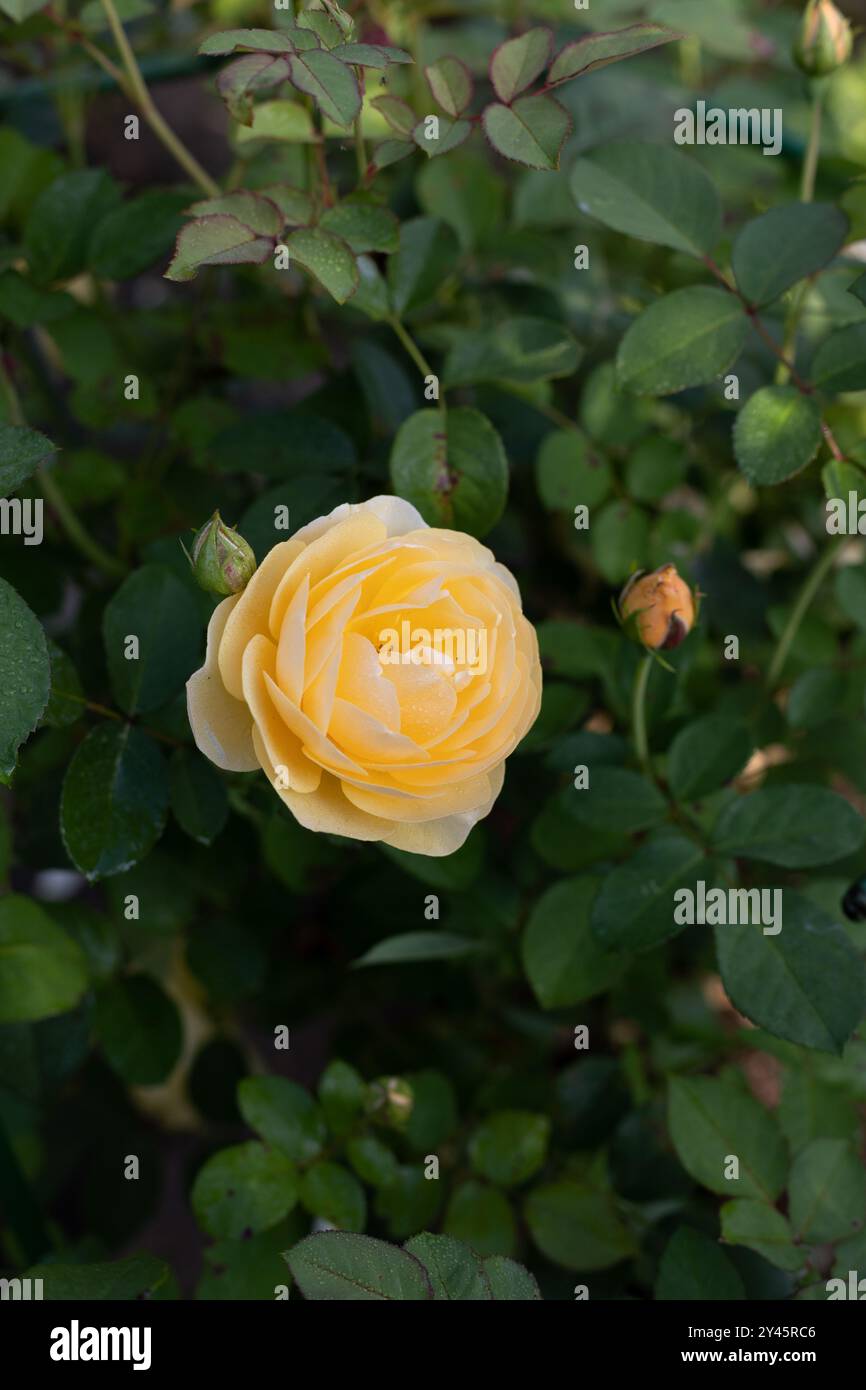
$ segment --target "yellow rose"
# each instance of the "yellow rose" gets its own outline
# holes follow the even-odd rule
[[[488,814],[502,786],[505,759],[532,726],[540,705],[541,675],[535,631],[523,615],[517,582],[484,545],[464,533],[428,527],[414,507],[399,498],[383,496],[358,505],[343,504],[272,548],[243,591],[220,602],[209,623],[206,662],[187,682],[188,715],[197,747],[216,765],[231,772],[263,769],[296,819],[308,829],[387,844],[414,853],[441,856],[460,848],[474,824]]]
[[[620,595],[619,612],[622,619],[634,618],[638,637],[645,647],[655,650],[668,650],[679,646],[694,625],[696,614],[694,597],[690,588],[681,578],[673,564],[668,563],[651,573],[637,572],[628,582]]]

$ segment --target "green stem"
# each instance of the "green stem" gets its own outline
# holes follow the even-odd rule
[[[138,104],[144,117],[159,139],[186,172],[208,197],[218,197],[221,191],[218,185],[202,167],[165,121],[153,101],[115,7],[114,0],[100,0],[121,58],[126,77],[126,85],[131,96]]]
[[[392,316],[387,320],[406,351],[417,367],[423,377],[436,377],[436,374],[416,343],[399,318]],[[438,407],[444,416],[447,410],[444,393],[440,384]]]
[[[824,579],[832,567],[843,538],[834,538],[827,546],[806,581],[777,644],[767,672],[766,683],[768,689],[773,691],[781,675],[790,649],[804,616]]]
[[[817,88],[813,93],[809,137],[802,171],[800,197],[802,202],[807,203],[813,201],[818,161],[820,150],[823,107],[823,91]]]
[[[632,704],[632,726],[635,749],[642,769],[647,776],[652,775],[646,724],[646,694],[653,658],[651,654],[647,654],[640,664],[635,680]]]
[[[818,161],[820,152],[823,100],[823,91],[817,88],[813,93],[809,136],[801,174],[800,200],[804,203],[813,202]],[[793,295],[785,323],[782,357],[793,361],[797,333],[810,282],[806,280],[799,285]],[[780,361],[775,374],[775,384],[785,384],[791,373],[786,361]]]
[[[121,576],[126,572],[124,567],[93,540],[81,524],[60,490],[45,468],[41,465],[35,472],[41,490],[71,542],[83,555],[104,572],[115,577]],[[26,423],[17,393],[0,354],[0,385],[12,423],[20,427],[25,427]]]

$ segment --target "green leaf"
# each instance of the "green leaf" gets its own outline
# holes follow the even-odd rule
[[[596,149],[575,163],[569,176],[571,192],[580,210],[614,230],[699,257],[712,251],[721,234],[721,205],[716,189],[699,164],[668,145],[612,144]]]
[[[326,1140],[325,1122],[319,1107],[303,1088],[290,1080],[276,1076],[257,1076],[243,1079],[238,1088],[238,1105],[246,1123],[271,1145],[296,1162],[306,1162],[318,1156]]]
[[[786,717],[791,727],[799,729],[814,729],[825,723],[832,711],[842,704],[845,690],[845,678],[842,672],[829,667],[810,669],[797,678],[790,690],[785,710]]]
[[[305,225],[312,222],[315,210],[313,198],[309,193],[286,184],[270,184],[257,189],[258,195],[269,200],[276,205],[282,215],[284,222],[289,225]]]
[[[518,37],[506,40],[495,49],[491,57],[489,68],[490,79],[499,100],[507,105],[518,95],[534,82],[547,65],[552,51],[553,35],[550,29],[540,27],[527,30]]]
[[[384,69],[392,63],[406,64],[414,61],[409,53],[393,46],[361,43],[338,44],[331,50],[333,55],[345,63],[379,69]]]
[[[302,46],[307,46],[302,35],[300,39],[297,30],[250,28],[229,30],[210,35],[198,47],[198,54],[209,56],[223,56],[238,51],[281,53],[292,53]],[[312,39],[313,45],[318,46],[318,39]]]
[[[713,830],[713,847],[723,856],[757,859],[791,869],[811,868],[843,858],[861,848],[866,827],[862,818],[843,797],[823,787],[792,784],[761,788],[728,804],[722,812]]]
[[[515,1261],[503,1256],[488,1256],[483,1261],[483,1266],[491,1287],[492,1296],[495,1301],[533,1301],[541,1299],[541,1294],[534,1276],[521,1265]]]
[[[401,318],[432,298],[442,282],[454,269],[459,253],[459,244],[452,228],[436,217],[418,217],[401,223],[399,251],[388,261],[388,281],[393,309]]]
[[[87,961],[79,945],[49,918],[36,903],[18,894],[8,894],[0,899],[0,1024],[34,1021],[63,1013],[75,1007],[88,985]]]
[[[15,492],[33,473],[40,464],[55,452],[55,445],[42,434],[24,427],[16,426],[0,422],[0,495],[5,497]]]
[[[473,83],[471,73],[461,59],[451,56],[446,56],[425,67],[425,75],[434,98],[446,113],[457,120],[472,101]]]
[[[363,1231],[366,1222],[367,1206],[363,1189],[355,1177],[339,1164],[331,1162],[318,1162],[309,1167],[302,1177],[300,1187],[300,1200],[310,1214],[343,1231]]]
[[[681,1162],[692,1177],[711,1191],[726,1196],[743,1196],[773,1203],[785,1185],[787,1170],[786,1147],[774,1117],[735,1082],[707,1077],[672,1078],[669,1090],[669,1125],[671,1137]],[[731,1156],[739,1159],[739,1177],[725,1177]]]
[[[395,216],[387,209],[376,205],[347,199],[327,211],[321,219],[320,226],[344,240],[355,253],[371,252],[392,253],[399,248],[399,225]]]
[[[547,379],[569,376],[577,369],[582,350],[567,329],[556,323],[543,319],[517,315],[491,328],[461,332],[447,356],[443,370],[443,384],[446,388],[502,380],[525,384]]]
[[[793,1245],[793,1234],[786,1218],[778,1210],[764,1202],[748,1198],[739,1198],[725,1203],[720,1210],[721,1233],[724,1243],[748,1247],[776,1267],[792,1272],[801,1268],[805,1260],[805,1252]]]
[[[130,714],[150,711],[168,703],[183,687],[199,660],[201,626],[198,608],[191,590],[165,566],[145,565],[126,578],[105,607],[102,625],[104,647],[113,694],[119,706]],[[126,651],[138,653],[132,660],[125,655]],[[137,638],[137,648],[129,641]]]
[[[839,1054],[866,1012],[866,967],[841,926],[812,902],[786,889],[783,893],[780,932],[764,934],[762,927],[747,924],[718,926],[715,931],[720,971],[725,988],[734,1006],[749,1019],[772,1034],[807,1047]]]
[[[422,410],[412,415],[400,428],[394,440],[390,463],[391,480],[395,492],[416,506],[428,524],[460,529],[481,537],[498,521],[505,507],[508,489],[508,464],[500,438],[490,421],[476,410],[466,407],[449,409],[447,417],[435,409]]]
[[[300,1233],[297,1227],[297,1214],[256,1235],[245,1232],[239,1240],[220,1240],[209,1245],[203,1252],[203,1272],[196,1289],[196,1299],[203,1302],[271,1301],[275,1299],[277,1286],[286,1284],[288,1277],[284,1260],[284,1251]]]
[[[524,968],[539,1004],[546,1009],[567,1007],[592,997],[606,989],[618,979],[624,968],[623,956],[610,954],[600,946],[590,927],[591,907],[599,885],[597,877],[567,878],[549,887],[534,905],[523,936],[522,955]]]
[[[98,222],[89,240],[87,254],[89,269],[99,278],[117,280],[129,279],[152,267],[158,260],[169,255],[183,223],[182,214],[189,203],[189,194],[170,190],[149,189],[115,208]]]
[[[120,201],[119,188],[107,174],[99,170],[82,170],[62,175],[39,194],[30,211],[23,232],[24,251],[32,274],[39,283],[69,278],[85,268],[87,259],[87,247],[93,229]]]
[[[258,236],[246,225],[233,216],[222,214],[208,216],[186,223],[178,234],[174,256],[163,277],[179,282],[191,280],[202,266],[244,263],[263,264],[273,252],[274,238]]]
[[[39,621],[13,588],[0,577],[0,688],[2,692],[2,705],[0,709],[0,775],[8,777],[15,768],[18,748],[36,727],[47,705],[50,691],[50,663],[45,634]]]
[[[741,1300],[746,1298],[745,1288],[739,1274],[715,1241],[698,1231],[682,1225],[674,1234],[665,1248],[660,1264],[655,1290],[655,1298],[659,1301],[698,1301]]]
[[[594,449],[584,436],[573,430],[553,430],[545,436],[536,460],[536,483],[542,503],[551,510],[573,513],[575,507],[581,504],[591,508],[604,500],[610,492],[613,480],[611,468],[604,456]]]
[[[481,1258],[465,1244],[449,1236],[425,1233],[412,1237],[403,1248],[423,1265],[433,1291],[433,1300],[490,1301],[493,1297],[490,1281]]]
[[[223,215],[231,216],[243,224],[257,236],[275,237],[283,230],[283,218],[277,205],[259,192],[239,190],[194,202],[188,209],[189,214],[197,219]]]
[[[630,325],[621,341],[617,357],[617,376],[621,386],[638,394],[667,395],[695,386],[711,383],[730,367],[742,349],[748,329],[748,321],[737,299],[723,290],[704,286],[692,286],[669,293],[651,305]]]
[[[822,341],[813,358],[810,375],[815,388],[825,395],[832,396],[866,389],[866,322],[852,324],[833,333]]]
[[[170,762],[170,800],[172,813],[183,830],[200,844],[210,845],[225,825],[229,808],[225,785],[212,764],[195,750],[190,748],[180,748],[175,751]]]
[[[354,1067],[336,1058],[324,1070],[318,1084],[318,1097],[330,1130],[337,1135],[350,1129],[355,1119],[362,1111],[366,1095],[366,1085],[361,1075]]]
[[[640,774],[627,769],[601,766],[590,769],[589,786],[583,790],[576,790],[568,805],[572,815],[581,823],[600,829],[632,833],[647,829],[665,819],[668,804],[652,782]]]
[[[285,1257],[293,1276],[306,1300],[376,1301],[415,1301],[432,1299],[433,1291],[424,1267],[413,1255],[386,1242],[361,1235],[338,1232],[324,1232],[309,1236],[294,1246]]]
[[[331,53],[321,49],[312,49],[301,55],[293,55],[289,60],[292,84],[299,90],[313,98],[325,118],[342,127],[350,126],[361,109],[361,94],[357,78],[351,67],[341,61]]]
[[[230,64],[218,74],[216,81],[218,91],[232,117],[246,126],[252,126],[254,118],[253,97],[255,93],[278,85],[289,78],[290,70],[287,58],[275,54],[259,53],[247,53]]]
[[[291,233],[286,240],[291,259],[297,262],[316,278],[336,301],[341,304],[350,298],[357,288],[359,279],[356,261],[348,245],[339,237],[320,227],[299,229]]]
[[[125,871],[146,856],[161,835],[165,823],[168,801],[168,785],[164,762],[157,746],[145,733],[128,725],[105,723],[94,728],[77,748],[65,775],[61,797],[61,831],[65,847],[74,865],[92,881]]]
[[[401,933],[378,942],[354,962],[355,967],[437,960],[461,959],[479,951],[480,943],[470,938],[439,930]]]
[[[444,1223],[445,1233],[468,1244],[481,1256],[512,1256],[516,1245],[516,1229],[514,1216],[507,1198],[496,1189],[476,1180],[468,1180],[456,1188],[449,1202]]]
[[[629,861],[616,867],[603,881],[591,910],[592,929],[599,942],[609,950],[646,950],[676,934],[683,928],[674,921],[674,891],[680,888],[694,888],[697,881],[707,877],[709,866],[701,850],[683,836],[669,835],[643,845]]]
[[[626,464],[626,488],[630,497],[641,502],[658,502],[682,482],[688,469],[688,460],[681,445],[671,440],[659,437],[650,437],[639,444],[631,453]]]
[[[480,827],[474,830],[460,848],[449,855],[438,858],[402,851],[385,844],[380,845],[381,853],[411,876],[436,891],[461,892],[470,887],[477,879],[483,866],[485,841],[483,832]]]
[[[398,1161],[392,1150],[375,1136],[369,1135],[350,1139],[347,1144],[346,1155],[353,1169],[364,1182],[376,1188],[384,1187],[394,1182],[398,1174]]]
[[[576,1180],[563,1179],[537,1188],[529,1194],[525,1204],[525,1215],[533,1241],[543,1254],[555,1264],[574,1270],[589,1271],[608,1268],[635,1254],[634,1240],[619,1215],[610,1194]]]
[[[815,455],[821,442],[821,416],[817,403],[790,385],[764,387],[754,393],[738,413],[734,428],[734,450],[740,469],[751,483],[761,485],[781,483],[805,468]]]
[[[636,570],[646,568],[649,542],[649,520],[645,512],[630,502],[612,499],[605,504],[593,519],[590,530],[593,560],[604,579],[611,584],[620,584]]]
[[[24,1273],[26,1278],[43,1280],[43,1297],[47,1301],[77,1302],[82,1301],[140,1301],[150,1298],[170,1277],[169,1267],[161,1260],[151,1255],[138,1255],[112,1262],[72,1264],[50,1263],[32,1266]]]
[[[435,126],[429,118],[424,118],[415,125],[412,132],[412,141],[431,158],[446,154],[460,147],[469,137],[472,131],[472,123],[468,120],[444,121],[437,117]]]
[[[392,129],[406,141],[410,140],[418,120],[417,115],[407,103],[400,98],[387,94],[372,98],[371,103],[374,109],[380,112]]]
[[[552,171],[558,169],[561,149],[572,128],[571,116],[555,98],[542,94],[520,97],[511,106],[492,104],[485,109],[482,116],[483,127],[488,140],[498,153],[515,162],[532,168]]]
[[[854,1227],[862,1222],[866,1206],[866,1172],[853,1144],[838,1139],[818,1138],[808,1145],[796,1156],[791,1171],[789,1185],[789,1218],[796,1238],[817,1244],[837,1240],[850,1235]]]
[[[732,266],[739,291],[753,304],[759,306],[770,303],[798,282],[814,274],[832,260],[844,244],[848,229],[848,221],[845,214],[831,204],[811,203],[795,203],[773,208],[745,224],[735,240],[732,252]]]
[[[254,1140],[218,1151],[199,1170],[192,1188],[191,1199],[197,1221],[207,1233],[217,1238],[239,1239],[248,1231],[255,1233],[266,1230],[281,1221],[296,1204],[298,1193],[296,1169],[284,1154]]]
[[[681,39],[682,35],[662,25],[651,23],[640,23],[609,33],[594,33],[566,45],[557,56],[548,73],[547,84],[552,86],[618,61],[635,56],[661,45]]]
[[[111,981],[98,992],[94,1017],[96,1035],[112,1068],[127,1085],[154,1085],[165,1081],[180,1057],[182,1038],[181,1018],[176,1005],[155,980],[143,973]]]
[[[722,787],[741,771],[753,751],[753,737],[744,723],[734,717],[711,714],[700,718],[685,726],[675,737],[668,752],[667,775],[673,795],[680,801],[693,801]]]
[[[470,1137],[468,1148],[471,1165],[479,1175],[502,1187],[512,1187],[523,1183],[543,1166],[547,1156],[551,1125],[547,1116],[518,1110],[505,1110],[491,1115],[478,1126]]]

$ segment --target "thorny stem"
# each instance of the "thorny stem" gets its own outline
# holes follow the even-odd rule
[[[809,136],[802,169],[800,195],[802,203],[811,203],[814,197],[815,181],[820,150],[823,101],[823,89],[817,86],[813,93]],[[799,285],[792,298],[785,324],[783,351],[786,357],[793,358],[797,333],[810,281],[806,280]],[[788,365],[780,361],[775,378],[777,384],[784,384],[790,375]]]
[[[115,7],[114,0],[100,0],[123,64],[123,73],[94,45],[81,36],[76,35],[89,55],[103,67],[138,105],[142,114],[156,136],[208,198],[220,195],[220,187],[203,168],[162,117],[153,101]]]
[[[804,616],[823,581],[835,561],[842,539],[837,537],[828,544],[807,579],[796,602],[786,625],[779,639],[767,672],[766,683],[768,689],[772,690],[776,685],[782,672],[790,649]]]
[[[126,724],[130,722],[123,715],[109,707],[74,693],[61,690],[53,692],[60,697],[80,704],[89,711],[117,722]],[[148,726],[136,725],[141,731],[158,740],[174,747],[180,747],[185,746],[181,740]]]
[[[731,284],[723,272],[710,256],[706,255],[701,259],[725,290],[737,297],[755,330],[768,348],[779,361],[795,387],[805,396],[812,396],[814,387],[800,376],[786,352],[773,338],[758,315],[756,309],[736,287]],[[822,421],[822,432],[828,447],[836,460],[840,462],[844,461],[844,456],[828,424]]]
[[[42,465],[36,469],[36,476],[42,493],[71,542],[82,555],[107,574],[117,578],[125,573],[125,567],[92,539],[80,522],[51,475]],[[0,353],[0,388],[5,399],[12,423],[20,427],[25,427],[26,423],[16,390]]]

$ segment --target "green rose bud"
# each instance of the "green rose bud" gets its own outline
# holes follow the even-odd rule
[[[827,76],[848,61],[852,51],[852,37],[849,20],[842,14],[831,0],[809,0],[793,50],[794,60],[803,72],[812,77]]]
[[[406,1081],[398,1077],[379,1077],[368,1085],[365,1109],[374,1121],[393,1129],[404,1129],[409,1120],[414,1104],[414,1095],[411,1085]]]
[[[255,556],[249,544],[235,531],[226,526],[220,518],[219,512],[215,511],[212,517],[195,535],[189,560],[197,581],[205,591],[223,596],[239,593],[249,581],[256,568]]]

